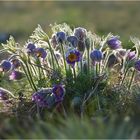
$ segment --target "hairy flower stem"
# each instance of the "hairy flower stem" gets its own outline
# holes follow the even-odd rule
[[[34,83],[31,72],[30,71],[28,64],[25,62],[25,64],[27,68],[28,73],[33,86],[35,90],[36,92],[37,90],[37,89]]]
[[[81,74],[83,71],[83,67],[82,60],[81,58],[80,64],[81,70]]]
[[[38,75],[38,73],[35,67],[35,66],[30,63],[28,64],[30,64],[32,69],[32,73],[35,75]],[[38,78],[38,80],[39,80],[39,79]]]
[[[97,105],[99,110],[101,110],[100,101],[98,93],[96,95],[97,101]]]
[[[98,62],[95,67],[96,67],[96,78],[98,74]]]
[[[130,91],[132,84],[132,83],[134,79],[136,70],[135,72],[135,68],[132,73],[132,74],[128,88]]]
[[[103,72],[105,70],[108,62],[109,57],[113,54],[111,52],[110,54],[108,50],[104,61]]]
[[[75,67],[72,68],[73,70],[74,81],[76,81],[76,74]]]
[[[0,87],[0,90],[4,92],[5,92],[11,96],[11,97],[16,99],[18,97],[15,97],[15,95],[13,93],[8,90],[4,89],[5,88]]]
[[[42,68],[38,67],[39,79],[40,81],[42,79],[41,70],[41,69]],[[37,58],[37,65],[41,66],[39,65],[41,65],[39,58]]]
[[[67,114],[65,109],[63,103],[60,103],[61,106],[63,111],[64,117],[67,118]]]
[[[23,58],[22,60],[25,65],[26,67],[26,69],[22,63],[22,65],[26,75],[31,86],[31,88],[32,86],[34,90],[37,91],[37,89],[32,78],[32,77],[29,67],[27,63]],[[27,70],[27,71],[26,72],[26,70]]]
[[[32,89],[35,90],[33,86],[29,76],[27,71],[26,70],[26,69],[22,63],[21,64],[24,71],[28,81]]]
[[[63,61],[66,74],[67,72],[67,70],[65,57],[64,47],[61,42],[61,47],[60,47],[63,59]]]
[[[2,49],[1,51],[0,49],[0,54],[5,52],[7,52],[5,51],[9,49]]]
[[[124,76],[123,74],[123,78],[121,82],[121,85],[123,85],[125,78],[128,72],[129,68],[128,67],[125,71]]]
[[[99,69],[99,75],[101,72],[101,63],[100,61],[98,65]]]
[[[51,59],[53,67],[53,71],[55,68],[53,57],[53,51],[51,47],[50,42],[48,40],[48,44],[51,55]]]
[[[90,62],[89,53],[89,49],[87,49],[87,54],[88,66],[88,75],[90,71]]]
[[[53,55],[58,66],[59,69],[60,67],[60,66],[55,54],[54,53],[53,48],[52,50],[51,45],[49,41],[48,40],[49,48],[51,53],[51,57],[53,65],[55,65],[54,64],[53,57]],[[53,67],[54,67],[54,66],[53,66]]]

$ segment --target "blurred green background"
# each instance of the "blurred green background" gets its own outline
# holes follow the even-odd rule
[[[43,2],[36,1],[22,2],[14,1],[16,2],[1,1],[0,4],[0,33],[8,33],[13,34],[17,41],[21,42],[25,42],[32,33],[32,32],[37,26],[37,24],[40,24],[46,32],[50,33],[50,24],[59,23],[65,22],[69,24],[73,27],[82,26],[98,34],[103,35],[111,32],[116,35],[116,34],[120,35],[124,42],[129,39],[130,35],[138,37],[140,36],[140,2],[136,1],[127,2],[127,1],[122,2],[108,1],[98,1],[100,2],[94,1],[58,1],[41,1]]]

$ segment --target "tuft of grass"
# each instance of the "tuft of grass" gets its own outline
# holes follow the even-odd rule
[[[96,120],[90,120],[86,118],[85,118],[81,120],[78,118],[73,116],[69,116],[67,119],[59,118],[57,123],[53,122],[38,120],[35,121],[31,119],[27,119],[26,121],[17,122],[15,119],[11,120],[6,120],[3,124],[3,129],[1,132],[1,138],[8,138],[12,139],[16,138],[22,138],[27,139],[25,138],[36,139],[64,139],[82,139],[103,139],[101,138],[108,139],[131,139],[138,138],[139,134],[138,136],[139,129],[135,127],[128,116],[125,117],[125,119],[113,119],[117,117],[115,117],[109,121],[104,122],[99,116]]]

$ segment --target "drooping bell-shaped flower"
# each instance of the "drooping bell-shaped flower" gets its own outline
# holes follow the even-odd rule
[[[134,68],[138,71],[140,72],[140,59],[136,61],[134,65]]]
[[[8,60],[2,60],[2,62],[0,64],[0,70],[6,72],[10,70],[12,66],[11,62]]]
[[[48,108],[52,107],[55,103],[55,97],[52,93],[52,89],[50,88],[43,88],[39,90],[32,95],[32,101],[33,101],[40,107],[48,107]]]
[[[35,44],[31,43],[30,42],[27,46],[27,53],[30,54],[34,54],[34,52],[36,48]]]
[[[9,79],[12,80],[19,80],[23,78],[24,77],[24,73],[16,70],[14,70],[14,72],[13,70],[9,76]]]
[[[132,60],[136,58],[136,52],[134,51],[130,51],[127,56],[128,61],[129,60]]]
[[[51,40],[50,41],[52,45],[53,49],[54,47],[55,49],[58,44],[56,37],[55,33],[54,35],[53,33]]]
[[[19,59],[15,58],[11,60],[12,66],[14,69],[20,67],[21,63]]]
[[[96,62],[100,62],[103,58],[103,54],[100,50],[94,49],[90,54],[90,59],[91,57],[92,61]]]
[[[52,88],[52,93],[53,93],[55,97],[55,101],[58,102],[62,101],[64,97],[64,89],[62,85],[58,84],[59,85],[54,85],[53,90]]]
[[[45,59],[47,55],[47,52],[43,49],[45,48],[36,48],[35,50],[35,54],[37,57],[41,57],[41,58]]]
[[[57,42],[62,44],[66,39],[66,35],[65,32],[57,32],[56,34],[56,38]]]
[[[115,50],[121,48],[121,41],[117,38],[119,37],[114,36],[112,37],[111,38],[107,40],[107,43],[110,49]]]
[[[67,40],[74,48],[76,48],[78,44],[78,40],[76,36],[69,36],[68,35]]]
[[[87,30],[83,28],[79,27],[77,28],[75,28],[74,31],[74,36],[75,36],[79,39],[77,40],[84,41],[87,35]]]

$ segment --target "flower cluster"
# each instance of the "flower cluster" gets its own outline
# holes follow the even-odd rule
[[[53,106],[54,104],[62,101],[64,96],[64,89],[62,85],[56,85],[52,88],[43,88],[39,90],[32,95],[32,101],[33,101],[38,105],[41,107],[47,107],[49,108]]]
[[[47,53],[44,48],[34,46],[36,45],[32,43],[29,43],[27,46],[27,53],[30,55],[32,55],[36,57],[40,57],[44,59],[46,58],[47,54]]]
[[[56,104],[62,102],[64,99],[65,91],[67,95],[67,92],[61,84],[62,82],[65,86],[70,84],[71,88],[77,85],[77,79],[82,75],[84,78],[80,82],[82,83],[87,78],[89,82],[93,80],[90,79],[101,77],[103,74],[109,75],[112,69],[113,69],[122,73],[123,78],[123,82],[127,72],[135,71],[140,73],[140,58],[138,58],[139,50],[135,41],[132,50],[128,49],[124,49],[120,40],[118,36],[114,36],[111,34],[109,34],[105,37],[100,37],[81,27],[77,27],[72,30],[70,28],[58,27],[53,29],[53,33],[51,37],[50,37],[44,32],[40,26],[34,31],[34,33],[23,47],[13,46],[10,44],[16,44],[12,38],[10,38],[6,45],[3,45],[3,48],[8,51],[12,55],[7,59],[1,61],[0,66],[0,70],[2,77],[6,72],[6,76],[8,75],[10,80],[17,81],[23,79],[28,81],[27,86],[31,88],[33,92],[32,99],[38,106],[42,107],[46,107],[50,108]],[[4,92],[0,91],[0,97],[4,99],[6,97]],[[80,96],[84,98],[85,91],[83,89],[84,93]],[[116,70],[115,68],[116,64],[118,66]],[[97,82],[95,80],[95,86]],[[133,79],[129,80],[133,82]],[[80,85],[81,88],[84,85]],[[90,85],[94,85],[90,83]],[[56,83],[56,85],[53,84]]]

